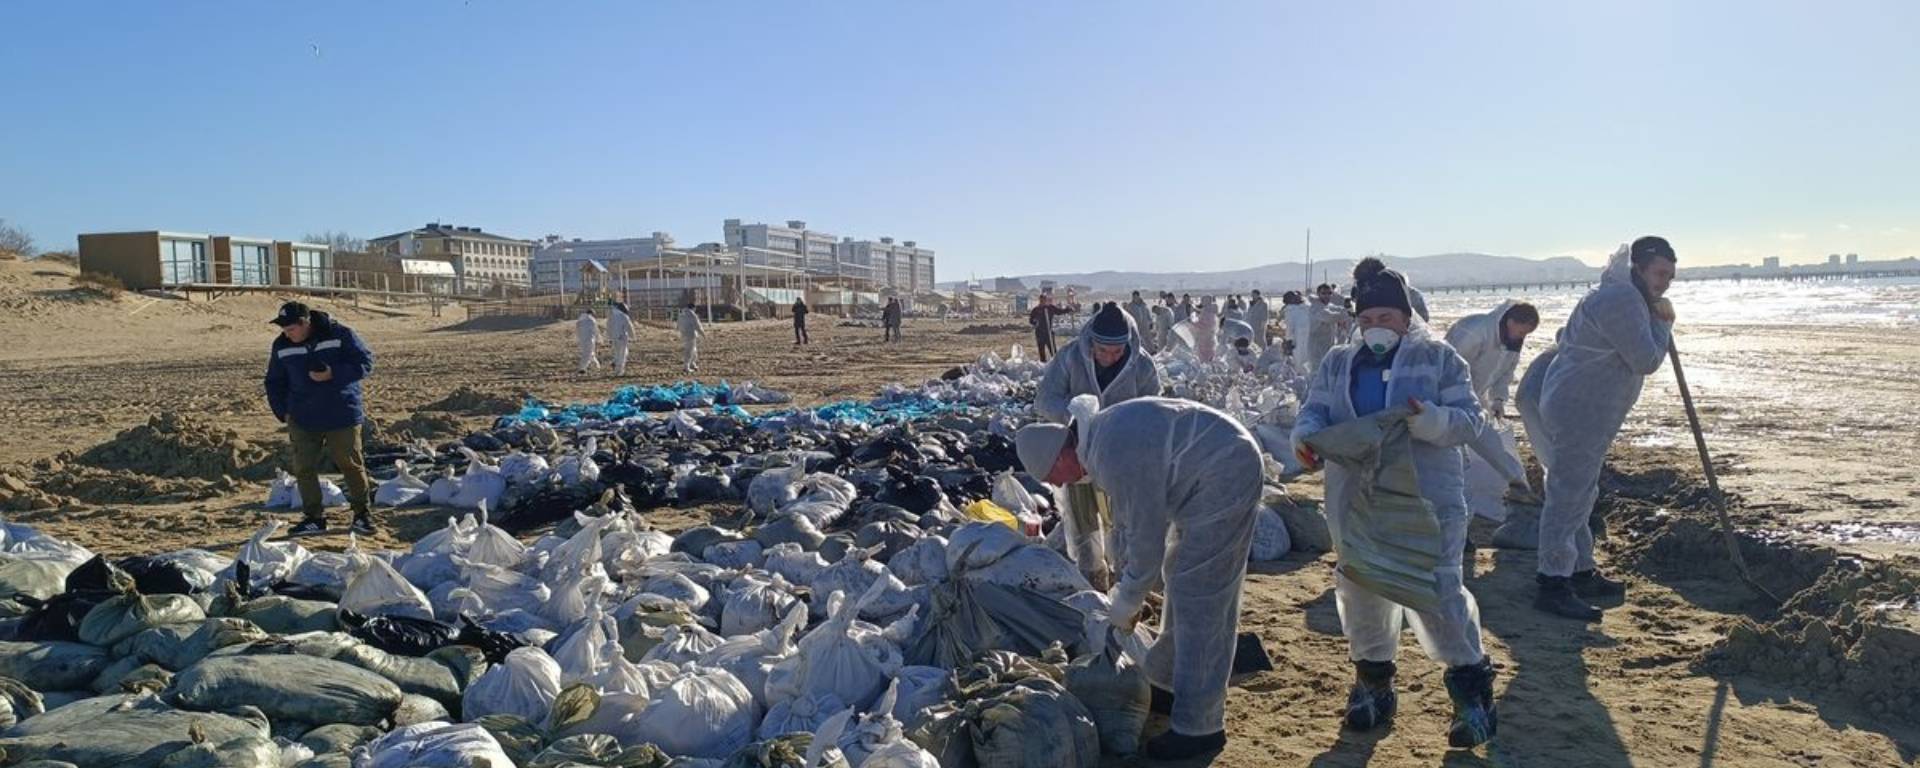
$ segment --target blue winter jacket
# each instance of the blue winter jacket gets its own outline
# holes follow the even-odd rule
[[[352,330],[322,312],[311,312],[312,331],[305,343],[295,344],[282,335],[275,338],[264,382],[269,406],[278,420],[308,431],[330,431],[359,425],[366,419],[361,381],[373,370],[373,354]],[[332,380],[315,382],[308,373],[323,367],[332,369]]]

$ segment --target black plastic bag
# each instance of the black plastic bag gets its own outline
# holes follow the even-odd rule
[[[388,653],[410,656],[423,656],[444,646],[452,644],[459,630],[454,626],[435,621],[408,617],[392,616],[361,617],[350,612],[342,611],[342,623],[351,626],[350,635]]]
[[[490,630],[477,624],[471,619],[463,615],[460,619],[460,627],[452,644],[474,647],[483,653],[490,664],[501,664],[512,650],[531,645],[511,634]]]
[[[14,600],[33,610],[21,620],[14,639],[25,641],[58,641],[79,642],[78,629],[85,616],[96,606],[117,594],[98,591],[70,591],[41,602],[25,595],[16,596]]]
[[[676,490],[679,501],[692,503],[730,500],[738,497],[730,482],[728,476],[715,469],[703,467],[681,479]]]
[[[145,595],[162,594],[193,594],[208,591],[214,583],[212,574],[194,568],[179,561],[145,556],[133,556],[118,561],[117,566],[131,576],[138,592]]]
[[[1013,441],[1000,435],[988,433],[971,440],[964,454],[973,460],[974,465],[987,472],[997,474],[1003,471],[1021,469]]]
[[[916,471],[923,463],[919,450],[910,440],[898,431],[891,431],[861,445],[853,451],[850,457],[855,465],[863,467],[886,466],[897,466]]]
[[[296,599],[329,602],[338,602],[341,596],[337,590],[327,586],[298,584],[282,581],[269,586],[268,591],[273,594]]]
[[[491,519],[494,524],[510,532],[524,531],[571,518],[574,512],[585,508],[600,500],[603,490],[599,482],[568,485],[547,485],[516,497],[504,503],[500,514]]]
[[[885,485],[875,497],[876,501],[897,506],[919,515],[934,509],[944,497],[939,483],[931,477],[917,476],[896,477]]]
[[[481,453],[499,452],[508,448],[505,442],[488,433],[478,432],[466,436],[462,442],[465,446]]]
[[[97,555],[69,573],[65,581],[65,591],[69,593],[82,592],[100,592],[117,594],[133,588],[134,580],[128,573],[107,561],[103,556]]]

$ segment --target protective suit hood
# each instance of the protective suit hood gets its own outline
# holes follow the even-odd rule
[[[1098,385],[1097,366],[1093,358],[1091,327],[1083,326],[1075,339],[1064,346],[1049,364],[1035,395],[1034,409],[1039,418],[1063,424],[1069,420],[1068,403],[1076,395],[1098,394],[1101,403],[1110,406],[1137,397],[1158,395],[1161,390],[1160,373],[1148,352],[1141,330],[1129,314],[1120,312],[1128,327],[1128,354],[1120,369],[1104,389]]]
[[[1114,381],[1119,381],[1127,377],[1136,366],[1153,366],[1145,350],[1145,339],[1138,325],[1130,313],[1123,311],[1117,315],[1127,323],[1128,352]],[[1080,329],[1073,348],[1063,352],[1062,357],[1071,357],[1071,364],[1081,367],[1088,380],[1095,380],[1098,367],[1093,355],[1094,337],[1091,320]]]
[[[1602,272],[1600,281],[1603,286],[1607,285],[1622,284],[1630,286],[1634,286],[1629,244],[1622,244],[1610,257],[1607,265]]]

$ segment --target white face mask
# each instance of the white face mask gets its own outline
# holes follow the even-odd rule
[[[1368,349],[1377,355],[1382,355],[1393,349],[1401,341],[1401,333],[1382,327],[1371,327],[1357,332],[1357,340],[1360,345]]]

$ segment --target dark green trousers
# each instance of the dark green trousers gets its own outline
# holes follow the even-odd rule
[[[344,475],[345,490],[353,513],[369,515],[370,482],[365,466],[359,426],[327,431],[307,431],[289,421],[287,425],[293,453],[293,472],[301,497],[305,517],[310,520],[324,520],[323,500],[318,469],[323,452]]]

